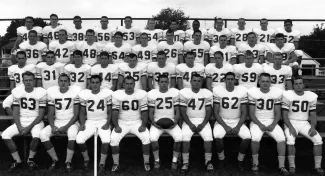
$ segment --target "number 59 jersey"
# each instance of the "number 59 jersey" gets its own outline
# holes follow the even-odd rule
[[[234,72],[238,78],[239,80],[239,85],[246,87],[248,89],[253,87],[257,87],[257,85],[258,79],[260,74],[264,72],[264,70],[263,66],[258,63],[253,63],[252,67],[248,68],[244,65],[246,64],[244,63],[240,64],[236,64],[233,66]]]
[[[213,100],[214,104],[220,104],[220,110],[219,115],[224,119],[239,119],[241,114],[241,104],[245,104],[248,103],[247,93],[247,89],[245,87],[241,86],[235,86],[234,91],[230,92],[223,86],[219,86],[213,89]]]
[[[55,114],[56,120],[61,121],[69,122],[74,115],[74,104],[79,104],[80,102],[79,103],[78,93],[79,93],[81,89],[79,87],[75,86],[69,86],[69,90],[67,92],[63,93],[60,92],[60,88],[59,86],[55,86],[48,89],[47,90],[47,101],[49,106],[54,106],[55,108]]]
[[[207,89],[202,89],[197,93],[193,92],[190,88],[185,88],[181,90],[180,91],[180,106],[186,107],[186,113],[190,120],[193,121],[194,119],[199,121],[204,119],[206,115],[206,106],[211,106],[212,104],[212,100],[213,94]]]
[[[109,89],[105,88],[101,89],[99,93],[95,94],[93,94],[91,90],[87,89],[81,91],[78,95],[80,99],[81,105],[86,107],[87,116],[87,120],[95,121],[100,120],[107,120],[107,106],[111,105],[112,103],[112,93],[114,92]]]
[[[316,109],[318,95],[310,91],[304,91],[304,93],[302,96],[298,95],[292,90],[288,90],[288,91],[283,92],[282,105],[282,109],[287,110],[289,111],[288,118],[291,120],[303,121],[307,121],[309,117],[309,112],[315,111]]]

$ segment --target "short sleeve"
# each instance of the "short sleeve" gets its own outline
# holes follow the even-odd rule
[[[81,106],[86,106],[87,105],[87,101],[83,99],[79,96],[79,101]]]
[[[47,96],[47,104],[53,106],[51,105],[55,105],[55,101],[48,93]]]
[[[215,93],[213,93],[213,103],[216,104],[220,104],[221,100],[221,97]]]
[[[274,104],[277,105],[281,105],[282,100],[282,96],[280,96],[275,98],[274,99]]]
[[[106,100],[107,106],[111,106],[112,104],[112,95],[111,95],[107,97]]]
[[[112,71],[112,79],[118,79],[118,76],[119,72],[117,68],[113,73]]]
[[[8,75],[10,80],[14,81],[15,80],[14,73],[12,70],[13,69],[8,68]]]
[[[39,107],[42,108],[40,107],[45,108],[46,107],[47,97],[47,95],[44,95],[43,97],[39,99]]]
[[[187,99],[184,95],[180,94],[179,103],[180,106],[187,107]]]
[[[36,77],[37,79],[41,79],[42,77],[42,69],[37,66],[36,68],[35,66],[36,70]]]
[[[292,75],[292,69],[290,69],[292,68],[288,69],[288,73],[285,79],[287,80],[285,81],[291,81]]]
[[[153,107],[154,109],[155,105],[156,99],[150,96],[148,96],[148,107]]]
[[[289,110],[290,104],[290,100],[289,100],[284,96],[283,95],[282,102],[282,107],[281,105],[282,109],[287,110]]]
[[[13,106],[19,106],[20,104],[19,105],[20,99],[18,98],[13,96]]]
[[[248,101],[247,92],[240,100],[241,104],[245,104],[249,102]]]
[[[205,98],[205,106],[211,106],[213,101],[213,96],[211,95],[207,96]]]
[[[140,110],[141,112],[149,110],[148,109],[148,102],[147,95],[143,97],[139,100],[140,108]]]
[[[141,78],[143,76],[147,76],[148,72],[147,74],[147,65],[146,67],[142,68],[140,72]]]
[[[13,97],[10,93],[9,97],[8,95],[4,101],[3,100],[2,106],[4,109],[7,108],[11,108],[11,107],[13,103]]]
[[[80,100],[79,96],[75,96],[73,100],[74,100],[74,104],[80,104]]]
[[[180,94],[177,94],[177,95],[173,97],[173,100],[174,106],[179,106],[180,104]]]
[[[248,101],[249,105],[254,105],[255,107],[256,103],[256,99],[249,95],[248,96]]]
[[[115,110],[119,111],[120,109],[120,103],[116,98],[115,99],[113,95],[112,98],[112,109]]]
[[[119,68],[118,71],[118,75],[125,77],[125,71]]]
[[[315,111],[316,109],[317,102],[317,98],[314,99],[314,100],[309,103],[309,112]]]
[[[176,66],[176,77],[178,78],[182,78],[184,73],[178,68]]]

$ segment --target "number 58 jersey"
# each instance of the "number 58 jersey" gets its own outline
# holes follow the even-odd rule
[[[220,104],[220,110],[219,115],[224,119],[239,119],[241,114],[241,104],[245,104],[248,103],[247,94],[247,90],[245,87],[241,86],[235,86],[234,91],[230,92],[223,86],[218,86],[213,89],[213,100],[214,104]]]

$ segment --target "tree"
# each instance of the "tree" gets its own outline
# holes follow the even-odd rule
[[[151,16],[155,19],[157,23],[156,28],[159,28],[164,30],[169,28],[170,23],[170,20],[176,19],[179,23],[179,25],[178,29],[181,30],[185,30],[190,28],[188,22],[189,16],[185,16],[185,14],[182,10],[178,9],[174,9],[169,7],[161,10],[157,15],[155,15]]]

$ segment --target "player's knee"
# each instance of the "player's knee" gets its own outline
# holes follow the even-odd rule
[[[322,145],[323,143],[321,136],[318,134],[313,137],[313,141],[314,145]]]
[[[150,136],[148,130],[145,131],[141,133],[143,134],[139,133],[141,134],[140,139],[143,145],[151,144],[150,143]]]
[[[82,135],[78,134],[76,137],[76,143],[79,144],[84,144],[86,141],[86,139],[84,135]]]
[[[110,136],[103,136],[101,137],[101,141],[104,145],[105,142],[105,144],[109,144],[111,141],[111,140]]]
[[[45,142],[49,140],[49,136],[45,131],[41,131],[39,136],[41,141],[41,142]]]
[[[289,137],[287,137],[286,140],[286,144],[289,145],[295,145],[295,138]]]
[[[261,135],[257,135],[253,133],[252,132],[251,139],[253,142],[260,142],[262,137]],[[253,136],[253,134],[254,134],[254,135]]]
[[[185,142],[189,142],[191,140],[192,134],[182,133],[182,141]]]
[[[111,136],[110,145],[113,147],[118,146],[121,140],[121,137],[117,135],[117,134],[113,132]]]
[[[180,133],[176,133],[178,134],[174,135],[173,140],[174,138],[174,142],[182,142],[183,138],[182,139],[182,134]]]
[[[2,134],[2,136],[1,134],[2,139],[12,139],[12,135],[9,134],[11,133],[7,130],[5,130]]]
[[[285,142],[286,140],[284,134],[280,135],[278,135],[274,137],[274,140],[278,143]]]
[[[210,135],[203,135],[202,138],[204,141],[205,142],[209,142],[213,141],[213,139],[212,134],[208,134]]]

